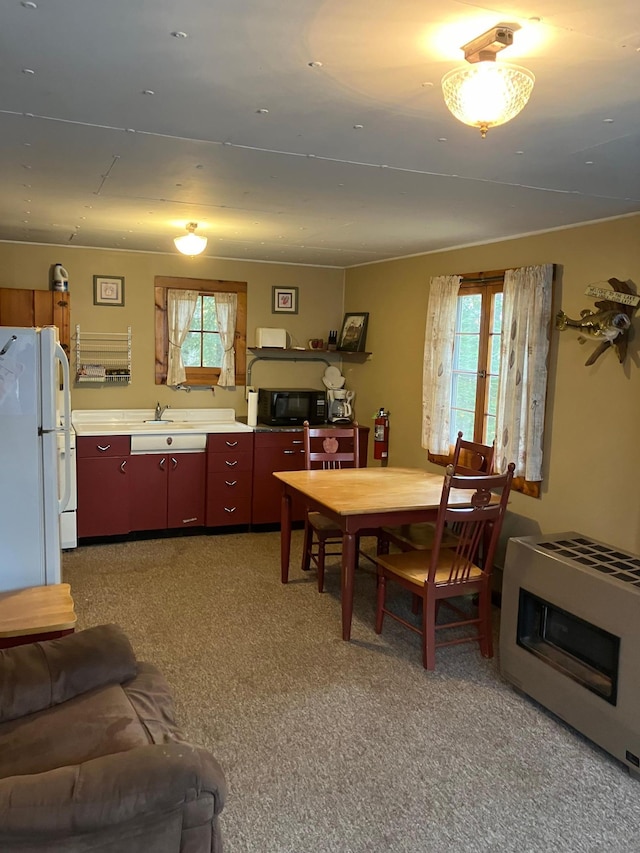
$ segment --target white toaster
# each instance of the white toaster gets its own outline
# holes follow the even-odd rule
[[[277,328],[257,327],[255,334],[255,346],[258,348],[276,348],[287,349],[287,333],[285,329]]]

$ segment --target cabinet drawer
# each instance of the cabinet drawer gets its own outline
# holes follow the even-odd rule
[[[256,454],[261,449],[273,449],[278,448],[283,450],[288,449],[302,449],[304,445],[303,434],[301,430],[294,432],[279,432],[255,433],[255,442]]]
[[[243,433],[233,434],[229,434],[209,434],[207,440],[207,450],[210,452],[226,452],[230,450],[251,453],[253,449],[253,433]]]
[[[78,437],[76,443],[76,454],[77,458],[97,457],[120,456],[128,456],[130,452],[130,437],[126,435],[110,435],[106,436],[92,436]]]
[[[227,452],[213,453],[208,454],[207,467],[208,471],[216,472],[251,471],[253,466],[253,454],[249,452],[237,452],[232,449],[227,449]]]
[[[254,464],[254,470],[258,476],[269,475],[274,471],[297,470],[305,469],[305,457],[303,449],[301,448],[274,448],[263,450],[261,454],[257,451]]]
[[[230,500],[223,503],[207,504],[206,525],[209,527],[217,527],[230,525],[247,524],[251,523],[251,499],[249,494],[232,501]]]
[[[207,479],[207,501],[209,505],[216,500],[223,502],[237,499],[233,496],[243,496],[251,494],[252,482],[251,472],[237,472],[216,473],[210,473]]]

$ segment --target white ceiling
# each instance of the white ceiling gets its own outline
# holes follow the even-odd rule
[[[487,7],[451,0],[337,0],[4,0],[0,41],[0,240],[173,252],[173,239],[190,219],[209,240],[207,256],[342,266],[486,241],[630,213],[640,209],[640,6],[629,0],[516,0]],[[519,117],[481,138],[479,132],[458,122],[445,107],[439,86],[443,74],[464,61],[460,45],[501,22],[519,26],[513,42],[497,59],[527,66],[537,77],[531,100]]]

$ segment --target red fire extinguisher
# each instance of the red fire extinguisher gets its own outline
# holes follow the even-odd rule
[[[389,413],[381,406],[374,420],[374,458],[379,460],[388,458],[389,435]]]

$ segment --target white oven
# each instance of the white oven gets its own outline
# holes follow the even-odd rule
[[[60,496],[64,495],[64,479],[66,470],[70,471],[70,490],[69,499],[60,516],[60,548],[65,549],[72,549],[77,547],[77,496],[76,473],[76,434],[72,427],[70,433],[70,462],[68,470],[65,465],[65,457],[64,436],[60,432],[57,436],[58,454],[58,465]]]

